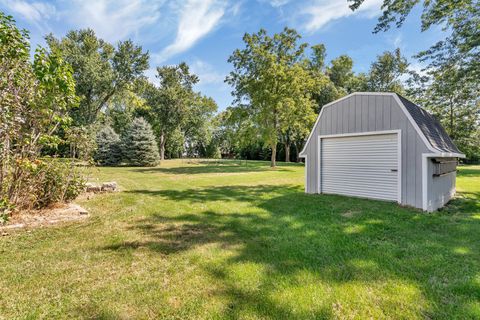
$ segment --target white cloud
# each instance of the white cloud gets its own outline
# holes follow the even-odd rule
[[[365,0],[361,7],[355,11],[352,11],[349,7],[347,2],[338,0],[333,1],[329,0],[317,0],[310,5],[304,8],[301,13],[302,16],[307,16],[306,21],[303,26],[305,30],[312,32],[322,28],[330,22],[338,19],[356,14],[361,14],[368,17],[373,17],[379,14],[383,0]]]
[[[427,64],[418,61],[414,61],[409,64],[409,69],[417,73],[421,76],[427,76],[428,74],[427,69]]]
[[[268,1],[267,2],[273,7],[281,7],[289,3],[292,0],[262,0],[262,2]]]
[[[215,70],[213,66],[201,60],[197,59],[190,65],[193,73],[199,77],[200,81],[199,80],[200,85],[207,84],[216,84],[223,83],[225,76],[219,73]]]
[[[174,55],[185,51],[192,47],[195,43],[212,31],[218,24],[225,13],[226,8],[226,4],[224,1],[212,0],[186,0],[184,4],[181,8],[176,37],[173,43],[168,46],[159,55],[153,55],[159,64]]]
[[[145,71],[144,74],[148,79],[149,81],[157,86],[159,85],[159,81],[156,77],[157,75],[157,71],[156,67],[152,68],[151,68]]]
[[[57,0],[54,4],[45,2],[26,0],[0,0],[0,5],[4,6],[15,15],[19,15],[24,19],[38,28],[43,33],[45,33],[53,19],[60,20],[65,27],[74,29],[83,28],[92,28],[99,37],[111,42],[115,42],[139,34],[141,29],[147,26],[155,25],[159,21],[160,13],[160,9],[166,0],[158,0],[154,1],[144,0],[68,0],[70,1]]]
[[[35,2],[30,2],[19,0],[1,0],[0,3],[14,12],[21,15],[30,22],[35,23],[41,22],[43,19],[47,19],[55,15],[57,9],[52,5],[47,3]]]
[[[119,0],[115,1],[111,0],[74,0],[71,4],[62,14],[65,20],[77,27],[86,28],[92,28],[100,38],[113,42],[119,41],[136,34],[144,27],[152,25],[157,22],[160,16],[159,10],[164,1],[157,1],[155,2],[143,0]]]
[[[238,3],[237,1],[234,5],[230,6],[229,13],[230,13],[234,16],[237,16],[239,14],[243,3],[240,0]]]
[[[36,27],[42,32],[45,33],[48,28],[46,22],[49,19],[56,16],[56,9],[54,5],[48,3],[36,2],[29,2],[21,0],[0,0],[0,4],[11,10],[13,14],[17,14],[21,16],[30,23]]]

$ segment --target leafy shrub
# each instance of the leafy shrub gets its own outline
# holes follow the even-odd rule
[[[94,158],[99,164],[107,166],[118,165],[122,160],[122,155],[121,142],[120,138],[110,126],[107,126],[98,132],[96,139],[97,146],[97,150]]]
[[[1,199],[0,202],[0,225],[4,224],[9,221],[10,214],[13,208],[13,205],[9,203],[7,199]]]
[[[159,153],[157,144],[150,124],[142,118],[135,118],[123,138],[123,152],[126,160],[130,165],[139,166],[155,166],[159,161]]]
[[[63,161],[55,159],[41,161],[41,165],[39,167],[41,173],[39,176],[40,178],[38,191],[36,195],[37,197],[36,206],[43,207],[55,202],[72,201],[85,189],[85,179],[79,168],[75,166],[73,162],[67,161]]]
[[[41,208],[57,202],[70,201],[76,198],[85,188],[85,180],[80,168],[76,167],[73,161],[50,158],[31,160],[25,159],[17,161],[17,164],[21,169],[24,175],[23,182],[20,186],[19,196],[14,201],[22,208]]]
[[[13,19],[0,11],[0,172],[0,198],[2,202],[0,210],[3,221],[11,205],[20,209],[45,206],[56,201],[71,200],[79,193],[83,185],[83,179],[73,162],[62,162],[55,159],[40,159],[43,149],[56,149],[63,140],[59,133],[71,124],[70,111],[77,107],[79,100],[75,93],[75,83],[71,66],[65,61],[59,51],[48,51],[42,48],[36,49],[33,62],[31,58],[28,33],[17,28]]]

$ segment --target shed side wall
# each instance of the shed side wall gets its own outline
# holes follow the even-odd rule
[[[433,162],[429,159],[427,159],[428,163],[427,188],[428,192],[427,209],[429,211],[434,211],[444,206],[448,202],[452,199],[455,194],[456,190],[456,172],[452,172],[441,176],[433,176],[434,167]]]
[[[318,154],[318,136],[323,135],[352,133],[401,129],[402,175],[402,193],[401,204],[422,208],[422,153],[429,152],[426,146],[393,97],[389,95],[354,95],[325,108],[306,149],[307,162],[306,169],[307,170],[306,193],[317,193],[319,181]]]

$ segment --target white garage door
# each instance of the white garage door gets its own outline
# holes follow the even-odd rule
[[[386,200],[398,201],[398,145],[397,134],[383,134],[379,135],[372,135],[326,138],[321,139],[321,192],[326,193]]]

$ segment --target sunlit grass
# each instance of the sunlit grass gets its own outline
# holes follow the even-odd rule
[[[453,319],[480,318],[480,166],[461,167],[457,184],[459,197],[443,210],[430,214],[388,203],[335,196],[306,195],[303,191],[303,165],[291,164],[272,169],[264,162],[191,162],[167,161],[157,168],[103,168],[92,170],[92,181],[118,181],[122,192],[102,195],[80,203],[91,211],[88,221],[15,234],[0,238],[0,318],[95,318],[99,319],[136,318],[202,319],[223,318],[257,319],[364,318]]]

